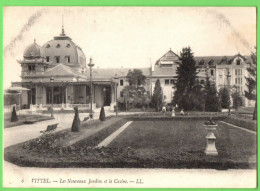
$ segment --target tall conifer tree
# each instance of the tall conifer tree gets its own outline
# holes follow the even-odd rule
[[[245,91],[245,97],[250,100],[255,100],[255,105],[253,115],[253,120],[256,120],[256,110],[257,106],[256,93],[256,76],[257,68],[256,70],[257,64],[257,59],[256,52],[255,52],[251,54],[251,56],[252,62],[248,63],[250,64],[250,67],[247,68],[248,73],[250,74],[249,77],[245,77],[247,82],[246,85],[248,89],[249,90]]]
[[[215,83],[210,81],[208,74],[207,73],[205,88],[205,110],[208,111],[212,112],[216,112],[221,110],[221,103],[218,94],[217,89]]]
[[[158,78],[157,81],[156,81],[154,90],[152,98],[152,102],[155,107],[156,107],[157,111],[159,111],[160,110],[163,103],[163,93],[162,88],[160,82],[160,81]]]
[[[195,86],[196,78],[198,72],[197,71],[196,62],[195,62],[193,54],[190,47],[185,47],[187,48],[183,48],[181,53],[180,54],[180,58],[181,62],[177,68],[177,79],[175,83],[175,86],[176,90],[174,94],[174,103],[180,105],[178,106],[182,109],[188,110],[191,110],[195,108],[194,104],[195,102],[195,96],[193,95],[193,91]]]

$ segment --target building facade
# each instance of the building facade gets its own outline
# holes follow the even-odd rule
[[[11,86],[20,86],[29,89],[29,91],[23,91],[20,104],[24,108],[34,107],[39,108],[49,107],[53,103],[54,107],[63,108],[72,108],[76,105],[85,108],[89,108],[90,104],[90,68],[87,66],[85,54],[79,46],[73,42],[71,38],[65,34],[63,27],[61,34],[55,37],[41,46],[34,42],[26,48],[23,55],[23,59],[18,61],[22,67],[21,76],[21,82],[13,82]],[[245,77],[249,75],[246,68],[249,67],[250,57],[245,57],[239,54],[229,57],[218,57],[214,56],[210,57],[195,57],[198,72],[197,76],[199,81],[203,84],[208,73],[210,80],[215,82],[218,90],[226,85],[233,91],[239,92],[244,99],[244,106],[253,106],[254,102],[247,100],[244,96],[244,91],[247,89]],[[113,109],[117,99],[123,96],[123,90],[125,86],[129,85],[126,77],[129,70],[133,70],[133,68],[123,68],[105,69],[94,67],[92,71],[92,92],[93,98],[92,100],[94,107],[109,106]],[[144,87],[149,94],[152,95],[155,85],[156,80],[159,79],[163,90],[164,100],[167,103],[172,103],[174,92],[174,83],[177,77],[176,71],[179,64],[181,62],[179,56],[171,50],[169,50],[150,67],[144,68],[139,68],[146,77],[146,83]]]
[[[64,29],[62,29],[62,33],[58,36],[54,37],[54,39],[47,42],[42,46],[38,45],[35,39],[33,43],[26,48],[23,55],[23,59],[18,61],[20,64],[22,69],[21,74],[21,82],[13,82],[11,86],[20,86],[29,89],[29,91],[22,91],[21,100],[21,106],[24,108],[35,107],[39,108],[48,107],[52,104],[56,107],[65,108],[71,108],[76,105],[85,108],[89,108],[90,100],[90,74],[89,69],[86,64],[86,59],[84,53],[80,47],[74,43],[70,37],[65,34]],[[113,103],[115,103],[115,85],[113,77],[104,75],[99,75],[99,72],[92,70],[95,77],[92,82],[93,86],[92,90],[93,100],[92,100],[94,107],[109,106]]]

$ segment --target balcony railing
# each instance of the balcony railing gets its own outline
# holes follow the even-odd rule
[[[22,71],[21,75],[24,76],[32,76],[43,75],[44,73],[45,72],[33,71]]]

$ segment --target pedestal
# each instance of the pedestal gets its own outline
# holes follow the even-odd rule
[[[216,138],[213,131],[215,131],[218,125],[204,125],[205,129],[209,132],[208,133],[206,137],[207,141],[207,145],[205,151],[206,155],[209,156],[217,156],[218,154],[215,144]]]

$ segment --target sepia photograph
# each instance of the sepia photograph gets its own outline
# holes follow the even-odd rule
[[[3,11],[3,174],[3,187],[8,188],[257,188],[257,134],[256,71],[257,67],[256,38],[257,11],[255,7],[166,7],[78,6],[74,7],[50,6],[4,6]]]

